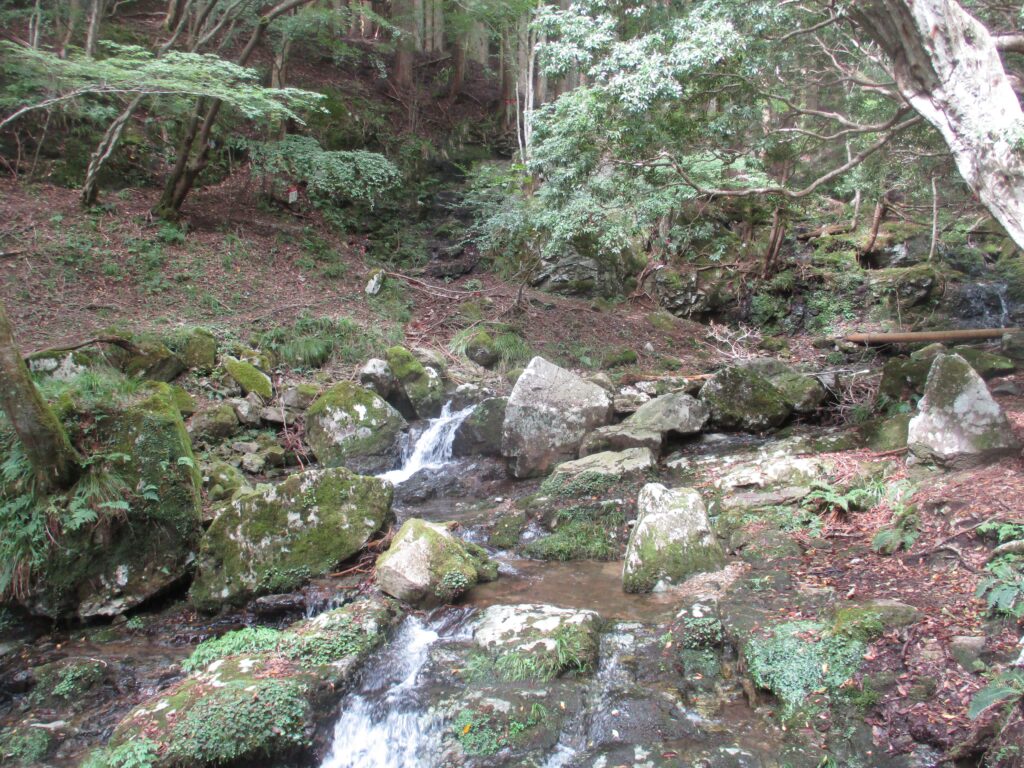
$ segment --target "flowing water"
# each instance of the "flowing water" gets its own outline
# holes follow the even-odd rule
[[[450,402],[445,404],[439,417],[431,420],[427,428],[407,451],[399,468],[382,474],[381,478],[399,486],[418,472],[425,469],[437,469],[442,467],[452,459],[452,446],[457,429],[473,411],[475,406],[471,405],[453,413]]]

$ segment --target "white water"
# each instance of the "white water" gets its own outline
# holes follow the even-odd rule
[[[369,677],[364,681],[358,694],[350,697],[343,705],[343,711],[335,726],[331,750],[320,768],[407,768],[436,765],[444,723],[418,700],[416,686],[419,673],[428,660],[431,647],[441,639],[441,634],[418,617],[410,617],[404,623],[395,637],[372,666]]]
[[[401,467],[378,476],[397,485],[404,482],[421,470],[440,468],[450,461],[455,433],[458,428],[472,412],[475,406],[471,405],[452,414],[450,402],[445,404],[439,417],[431,420],[427,428],[403,458]]]

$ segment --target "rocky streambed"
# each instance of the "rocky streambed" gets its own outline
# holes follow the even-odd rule
[[[187,602],[174,589],[138,601],[142,608],[109,624],[56,630],[22,620],[4,644],[4,759],[17,765],[164,766],[204,765],[439,766],[934,766],[954,758],[976,765],[1002,720],[980,741],[965,707],[992,673],[1012,668],[1020,651],[1012,622],[990,619],[974,595],[979,561],[932,546],[913,560],[900,553],[929,531],[964,528],[955,498],[982,467],[1020,474],[1013,418],[1020,393],[996,401],[981,377],[1011,372],[936,349],[884,372],[881,386],[895,404],[917,391],[922,402],[853,428],[826,428],[814,422],[842,384],[843,371],[806,373],[760,358],[696,380],[666,378],[617,386],[601,374],[588,380],[536,357],[507,398],[470,386],[447,386],[443,367],[399,351],[364,366],[361,383],[291,395],[258,418],[303,421],[316,468],[296,467],[259,444],[239,446],[248,468],[225,461],[237,426],[219,427],[212,409],[191,417],[191,434],[202,453],[206,494],[221,499],[203,535]],[[1012,720],[994,747],[1013,746]],[[948,487],[924,503],[915,501],[923,489]],[[237,423],[251,398],[229,406]],[[250,486],[246,474],[275,482]]]

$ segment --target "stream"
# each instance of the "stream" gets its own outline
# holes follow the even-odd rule
[[[501,578],[471,589],[462,604],[407,616],[388,643],[369,660],[359,685],[343,700],[321,768],[431,768],[449,765],[528,765],[543,768],[578,766],[781,766],[778,757],[788,749],[786,765],[814,766],[820,756],[783,746],[784,734],[749,708],[736,681],[727,679],[736,660],[708,652],[693,661],[704,673],[684,668],[681,678],[669,675],[659,657],[665,628],[675,620],[685,598],[675,591],[641,595],[626,594],[621,587],[622,562],[532,560],[497,551]],[[606,622],[593,675],[553,679],[536,691],[524,683],[478,684],[458,677],[461,668],[472,664],[473,630],[480,613],[493,606],[528,606],[540,603],[567,609],[595,611]],[[468,763],[457,759],[450,735],[466,711],[526,711],[527,704],[549,714],[550,726],[513,757],[467,751]],[[451,459],[453,433],[473,408],[453,412],[447,405],[439,418],[430,421],[413,445],[408,447],[401,468],[380,475],[400,487],[423,471],[434,476],[443,490],[446,471],[459,474],[476,469]],[[473,508],[466,500],[446,497],[443,492],[426,503],[395,505],[399,523],[411,516],[453,519],[452,507]],[[469,512],[459,531],[466,539],[477,539]],[[463,725],[462,735],[480,730],[482,739],[488,732],[481,722]]]

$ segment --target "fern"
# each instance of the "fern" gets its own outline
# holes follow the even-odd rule
[[[984,688],[980,690],[973,696],[968,709],[969,718],[975,719],[983,712],[997,705],[1020,701],[1024,696],[1024,672],[1014,671],[1001,675],[992,681]]]
[[[987,565],[986,569],[990,575],[981,581],[976,590],[976,596],[985,599],[990,613],[1020,618],[1024,616],[1024,573],[1021,569],[1019,558],[1012,555],[998,558]]]

